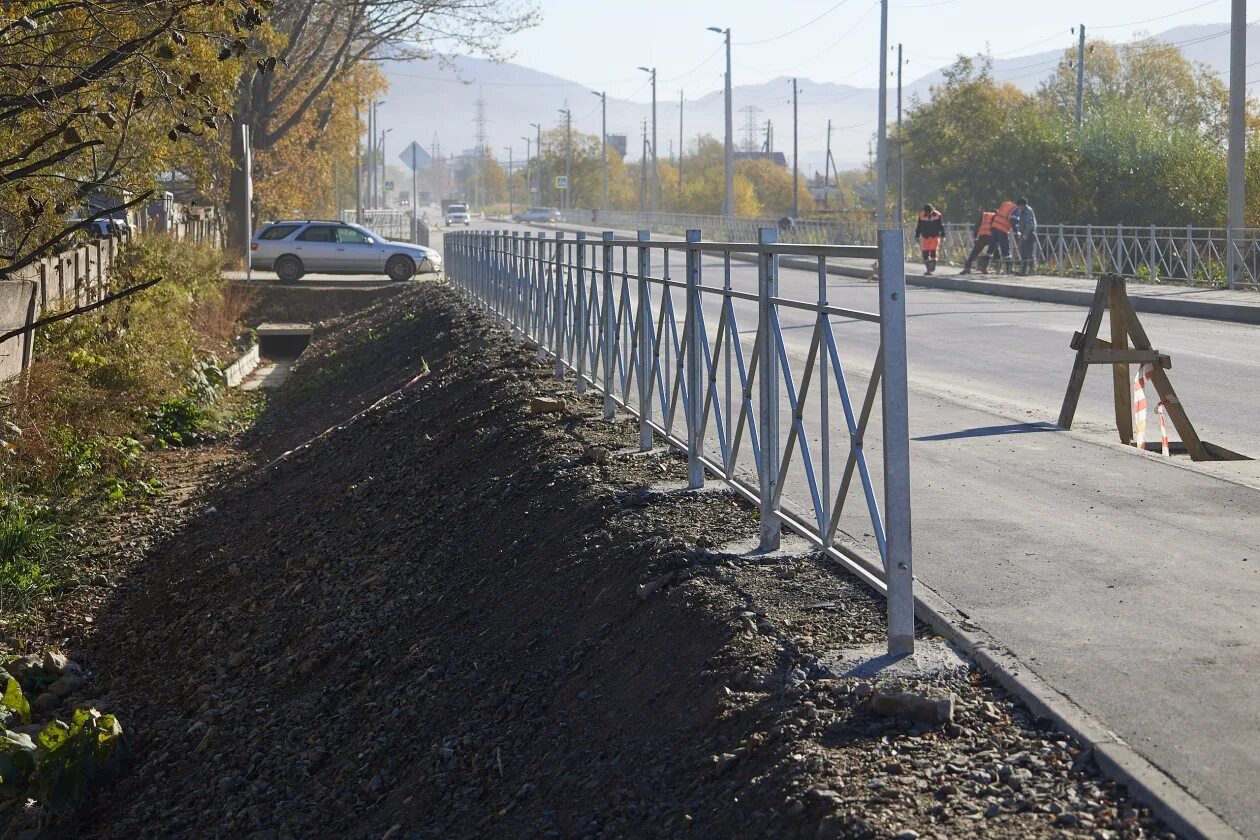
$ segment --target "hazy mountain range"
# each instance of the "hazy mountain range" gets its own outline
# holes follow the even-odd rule
[[[479,58],[455,57],[445,67],[436,62],[385,63],[383,69],[391,84],[380,112],[381,129],[389,129],[385,151],[391,163],[413,139],[432,153],[436,145],[441,155],[458,154],[476,146],[478,98],[483,103],[485,139],[496,158],[506,162],[510,145],[518,163],[526,152],[525,136],[535,136],[531,123],[541,123],[545,129],[563,124],[560,108],[571,109],[574,131],[600,134],[600,102],[588,86],[511,63],[494,63]],[[876,122],[877,92],[872,89],[801,77],[799,81],[800,141],[802,167],[807,173],[823,168],[827,120],[833,123],[832,154],[841,170],[865,165]],[[766,120],[773,122],[774,149],[792,155],[791,81],[786,77],[762,84],[736,86],[733,91],[736,144],[744,143],[750,118],[756,143],[764,143]],[[1228,24],[1205,24],[1175,28],[1152,37],[1178,46],[1187,58],[1222,72],[1228,68]],[[994,60],[994,76],[1031,92],[1054,70],[1063,50],[1053,50]],[[723,135],[723,96],[720,88],[687,98],[683,111],[684,143],[692,146],[698,134]],[[628,136],[628,158],[637,160],[641,154],[643,120],[650,118],[650,103],[608,98],[608,132]],[[679,93],[662,82],[658,102],[659,155],[665,160],[679,144]],[[924,97],[943,77],[940,69],[904,84],[905,104],[915,96]],[[1248,30],[1248,56],[1260,54],[1260,26]],[[890,96],[889,122],[895,118],[895,103]],[[751,116],[744,108],[758,108]]]

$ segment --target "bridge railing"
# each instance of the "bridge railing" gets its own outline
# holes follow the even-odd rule
[[[1194,227],[1042,224],[1037,227],[1034,253],[1037,273],[1060,276],[1093,278],[1112,273],[1136,281],[1230,288],[1260,288],[1260,228],[1231,231],[1225,228]],[[625,211],[571,210],[565,221],[606,225],[626,229],[646,228],[659,233],[681,235],[686,229],[700,228],[715,240],[734,242],[752,240],[760,228],[777,227],[782,241],[805,244],[874,245],[877,237],[873,223],[861,217],[842,221],[782,220]],[[974,244],[972,224],[948,223],[940,254],[941,263],[961,265]],[[904,248],[911,259],[916,258],[912,220],[903,228]]]
[[[801,534],[889,597],[889,651],[900,654],[914,647],[903,251],[900,232],[886,231],[878,247],[794,244],[778,241],[778,230],[768,227],[752,243],[701,239],[699,229],[685,230],[685,241],[652,240],[646,230],[628,238],[495,231],[453,231],[444,236],[447,279],[505,328],[534,343],[553,361],[556,378],[572,376],[577,390],[601,393],[607,420],[620,408],[638,419],[640,449],[647,451],[659,440],[687,454],[689,485],[697,489],[713,476],[760,507],[762,549],[777,549],[782,525]],[[827,262],[842,258],[881,262],[878,312],[835,307],[828,299]],[[818,272],[817,295],[807,300],[780,296],[780,260]],[[882,467],[882,510],[876,475]]]

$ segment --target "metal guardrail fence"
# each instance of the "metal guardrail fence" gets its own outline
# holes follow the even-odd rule
[[[1230,232],[1227,228],[1136,226],[1109,226],[1048,224],[1037,227],[1035,253],[1038,273],[1092,278],[1112,273],[1129,279],[1231,288],[1260,288],[1260,229],[1252,228]],[[656,232],[679,234],[690,228],[704,229],[712,238],[727,241],[751,241],[757,229],[777,226],[784,241],[814,244],[851,245],[874,245],[877,236],[873,225],[859,221],[833,222],[802,220],[781,227],[776,220],[680,214],[574,210],[567,217],[569,221],[605,224],[628,229],[646,227]],[[973,224],[947,223],[939,260],[944,264],[961,264],[974,245]],[[913,222],[904,228],[904,249],[914,258]],[[1229,275],[1228,264],[1231,251],[1236,265],[1232,279]]]
[[[395,241],[408,242],[412,240],[411,221],[410,214],[406,211],[394,209],[364,209],[363,214],[363,226],[387,239]],[[355,211],[341,211],[341,221],[348,222],[355,222]]]
[[[914,643],[903,249],[899,231],[885,231],[878,246],[815,246],[778,242],[776,229],[762,229],[755,244],[701,241],[699,230],[686,230],[686,241],[652,241],[645,230],[635,239],[573,237],[478,231],[447,232],[444,241],[447,279],[503,325],[554,358],[557,379],[572,373],[577,390],[602,392],[606,420],[620,407],[639,419],[640,449],[650,451],[657,435],[687,455],[690,487],[699,488],[711,474],[761,508],[761,549],[777,549],[783,524],[802,535],[888,597],[889,653],[912,652]],[[881,258],[880,312],[845,309],[827,301],[827,260]],[[873,364],[860,405],[853,400],[845,360],[858,353],[857,336],[837,339],[837,330],[869,329],[878,326]],[[779,296],[779,257],[814,260],[818,274],[818,298],[804,301]],[[873,563],[858,550],[863,529],[869,530],[883,562]],[[784,330],[809,330],[808,350],[789,349]],[[844,507],[857,477],[866,504],[863,512]],[[870,459],[882,461],[884,498],[881,512]],[[879,427],[870,428],[878,394],[882,396]],[[755,333],[742,332],[739,319],[756,321]],[[721,283],[706,283],[706,273],[717,271]]]

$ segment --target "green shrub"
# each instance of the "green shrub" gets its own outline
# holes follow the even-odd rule
[[[64,529],[58,524],[50,511],[15,496],[0,499],[0,609],[17,611],[26,608],[34,598],[58,586],[66,569],[67,539]]]

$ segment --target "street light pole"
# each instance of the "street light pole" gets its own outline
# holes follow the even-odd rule
[[[521,139],[525,140],[527,144],[527,153],[525,163],[525,182],[527,198],[526,204],[527,208],[531,203],[530,197],[531,197],[530,181],[531,167],[531,150],[533,139],[527,136],[522,136]]]
[[[566,129],[565,188],[562,194],[562,208],[566,212],[571,208],[571,192],[572,188],[571,179],[572,146],[571,141],[571,110],[566,108],[558,111],[565,116]]]
[[[733,147],[733,120],[731,63],[731,30],[717,27],[707,27],[711,31],[724,35],[726,55],[725,90],[725,112],[724,167],[725,192],[723,214],[729,216],[735,216],[733,177],[734,152]]]
[[[1230,95],[1228,159],[1227,221],[1229,232],[1226,242],[1230,243],[1227,264],[1227,282],[1230,289],[1234,288],[1239,267],[1237,257],[1242,244],[1239,240],[1245,224],[1245,156],[1246,134],[1246,41],[1247,35],[1246,0],[1233,0],[1231,16]]]
[[[600,209],[602,214],[607,211],[608,195],[608,173],[607,140],[606,99],[606,92],[592,92],[601,99],[601,202]]]
[[[658,210],[659,188],[659,179],[657,145],[658,138],[657,127],[657,68],[639,67],[639,69],[649,74],[651,79],[652,97],[652,125],[651,148],[652,170],[652,213],[655,214]]]
[[[793,95],[792,103],[793,107],[793,174],[792,197],[792,218],[796,219],[799,215],[799,155],[798,132],[798,96],[799,92],[798,81],[796,77],[792,78]]]
[[[886,206],[887,135],[887,131],[888,35],[888,0],[880,0],[880,53],[879,66],[880,78],[878,90],[878,106],[876,162],[876,230],[883,230],[886,225]]]
[[[510,146],[505,147],[509,154],[509,163],[507,176],[507,180],[509,192],[509,216],[514,216],[514,189],[512,179],[513,167],[513,148]]]
[[[543,170],[543,149],[541,141],[541,123],[531,123],[530,125],[536,129],[535,159],[536,163],[536,174],[538,178],[539,190],[539,205],[545,205],[544,197],[545,191],[545,174]]]
[[[360,108],[356,104],[355,111],[356,137],[355,160],[355,220],[357,224],[363,224],[362,167],[362,130]]]

